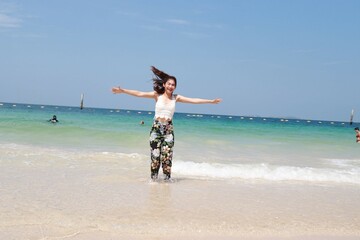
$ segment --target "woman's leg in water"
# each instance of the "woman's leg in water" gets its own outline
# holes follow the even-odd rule
[[[160,127],[159,123],[155,121],[153,124],[150,134],[150,141],[151,161],[151,178],[153,179],[157,179],[158,177],[158,173],[160,168],[161,160],[160,162],[161,149],[162,135],[160,131]]]
[[[165,179],[170,179],[171,175],[172,160],[173,154],[174,138],[173,127],[172,122],[167,123],[163,124],[155,120],[150,133],[151,162],[151,179],[157,179],[160,167],[160,163],[162,165],[164,176],[165,174]]]
[[[164,139],[161,144],[161,151],[160,158],[164,176],[165,174],[165,179],[170,179],[171,177],[171,171],[173,154],[174,138],[173,128],[172,124],[168,124],[165,132]]]

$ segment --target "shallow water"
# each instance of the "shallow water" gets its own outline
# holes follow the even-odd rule
[[[153,113],[146,111],[99,109],[83,109],[51,106],[2,104],[0,110],[0,236],[5,239],[116,239],[127,236],[131,239],[166,239],[170,233],[175,239],[190,238],[194,239],[252,237],[325,236],[360,237],[359,201],[360,197],[360,145],[355,143],[354,128],[346,123],[289,119],[252,118],[248,117],[187,114],[176,114],[174,122],[175,130],[175,154],[173,164],[173,183],[160,181],[153,183],[149,181],[150,172],[148,139]],[[47,123],[54,113],[60,122],[56,124]],[[146,121],[144,125],[138,124],[142,120]]]

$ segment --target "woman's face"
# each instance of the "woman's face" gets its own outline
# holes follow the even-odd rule
[[[164,84],[163,85],[165,89],[165,92],[170,93],[172,94],[176,88],[176,85],[174,80],[172,79],[170,79]]]

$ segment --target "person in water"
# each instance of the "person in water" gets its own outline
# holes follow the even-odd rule
[[[57,123],[58,121],[56,115],[53,115],[52,119],[49,119],[48,121],[53,123]]]
[[[360,132],[359,127],[355,127],[354,129],[356,134],[356,142],[359,143],[360,143]]]
[[[115,94],[119,94],[123,93],[137,97],[150,98],[154,99],[156,103],[155,106],[155,112],[154,121],[150,133],[151,166],[151,180],[157,180],[160,166],[161,164],[163,172],[165,176],[165,180],[170,180],[171,176],[171,172],[174,142],[173,117],[175,110],[175,106],[177,102],[195,104],[217,104],[223,101],[219,98],[213,99],[191,98],[176,94],[174,92],[177,86],[177,82],[176,78],[152,66],[151,69],[154,74],[153,83],[153,91],[147,92],[125,89],[121,87],[113,87],[111,91]]]

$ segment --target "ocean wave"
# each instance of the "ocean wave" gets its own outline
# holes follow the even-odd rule
[[[359,166],[360,166],[360,159],[324,159],[326,162],[334,166],[341,168],[355,168]]]
[[[231,164],[209,163],[201,163],[177,161],[173,168],[173,172],[180,175],[189,176],[196,178],[221,179],[234,179],[255,180],[278,181],[299,181],[311,183],[328,182],[356,184],[360,184],[360,168],[342,169],[315,168],[309,167],[281,166],[276,166],[263,163],[261,164]]]
[[[81,149],[73,148],[65,148],[45,147],[41,146],[31,145],[12,143],[0,143],[0,161],[5,159],[18,160],[19,162],[31,160],[47,162],[51,162],[56,159],[57,160],[73,160],[77,161],[89,159],[93,161],[97,161],[101,162],[108,161],[118,161],[119,159],[144,161],[149,158],[147,155],[140,153],[125,153],[121,152],[101,151],[93,151]]]
[[[299,181],[307,183],[323,183],[327,182],[353,184],[360,185],[360,167],[358,159],[323,159],[324,163],[321,167],[310,166],[306,167],[278,165],[266,163],[255,163],[251,164],[247,163],[219,163],[184,161],[175,159],[172,170],[174,177],[183,176],[191,178],[220,180],[227,179],[252,180],[275,181]],[[113,151],[92,151],[81,149],[70,149],[47,147],[9,143],[0,143],[0,163],[17,164],[23,163],[30,166],[60,165],[69,166],[78,166],[98,164],[126,164],[130,163],[139,166],[144,166],[149,160],[149,156],[141,152],[134,152],[130,153]]]

